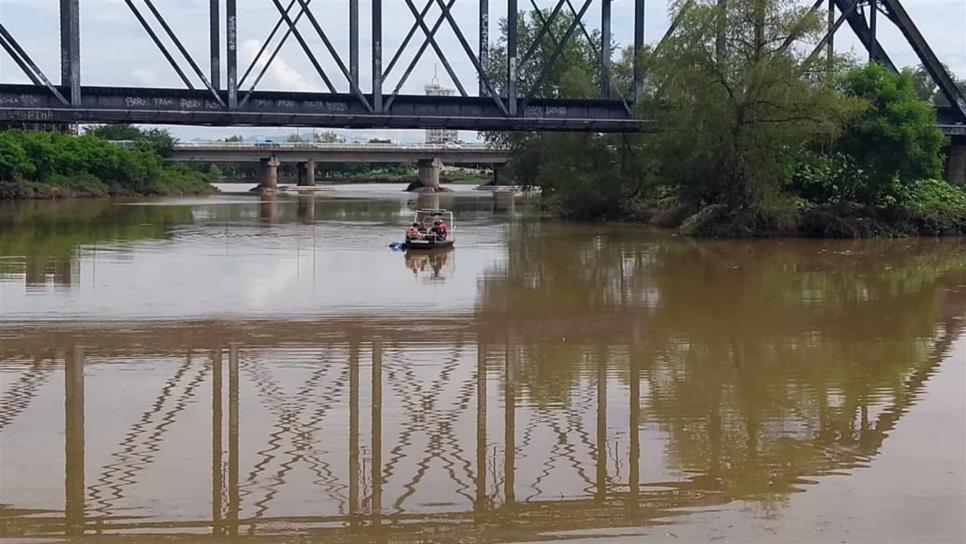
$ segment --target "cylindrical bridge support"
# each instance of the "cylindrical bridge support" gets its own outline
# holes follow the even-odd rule
[[[280,162],[277,156],[273,155],[272,157],[260,160],[260,188],[261,192],[273,192],[277,190],[278,176],[278,168]]]
[[[85,526],[85,383],[84,355],[82,349],[76,346],[65,358],[65,534],[69,536],[80,536],[84,534]]]
[[[440,188],[440,175],[442,164],[438,158],[432,159],[422,159],[418,161],[418,177],[421,187],[426,188],[431,188],[437,192]]]
[[[297,163],[297,175],[298,177],[297,186],[315,186],[315,161],[313,160]]]
[[[954,137],[948,151],[947,162],[947,180],[951,184],[966,188],[966,135],[959,137]]]

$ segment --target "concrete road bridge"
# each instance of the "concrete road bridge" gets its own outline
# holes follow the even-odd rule
[[[506,163],[509,158],[509,152],[478,144],[426,144],[404,145],[389,143],[275,143],[206,142],[202,143],[177,143],[170,160],[184,162],[259,162],[261,166],[260,180],[263,191],[277,189],[277,169],[281,162],[293,162],[297,164],[298,186],[311,186],[315,184],[315,163],[414,163],[418,165],[419,179],[424,186],[438,188],[441,165],[490,165],[496,168]]]
[[[310,6],[310,0],[243,2],[236,0],[198,0],[196,17],[174,19],[177,6],[127,1],[117,14],[140,30],[111,29],[116,49],[137,47],[137,62],[147,58],[142,45],[133,46],[127,36],[149,39],[171,67],[165,86],[132,87],[116,78],[96,83],[81,80],[82,63],[104,59],[81,57],[81,0],[60,0],[59,26],[38,32],[29,8],[11,6],[0,15],[0,47],[29,81],[26,85],[14,69],[0,74],[0,126],[67,123],[131,123],[230,126],[290,126],[346,128],[426,128],[508,131],[642,132],[661,129],[656,119],[638,119],[632,112],[646,85],[642,57],[646,44],[658,51],[676,31],[683,16],[700,3],[680,1],[663,36],[646,43],[644,22],[647,0],[614,3],[610,0],[554,0],[552,10],[532,8],[517,0],[479,0],[479,5],[457,11],[445,1],[407,2],[408,15],[383,0],[365,2],[371,14],[360,19],[360,0],[345,0],[346,17],[336,16],[343,1]],[[823,38],[811,45],[807,63],[833,61],[836,42],[846,25],[873,62],[899,70],[879,38],[879,28],[889,25],[903,37],[949,106],[937,113],[937,123],[951,139],[949,177],[955,183],[966,183],[966,99],[900,0],[817,0],[813,3],[801,0],[804,14],[828,16]],[[594,49],[596,86],[577,96],[561,96],[544,88],[551,71],[567,61],[564,49],[580,41]],[[292,37],[313,69],[304,70],[313,81],[299,88],[265,89],[262,81],[270,68],[286,62],[277,55]],[[427,72],[437,59],[455,89],[452,93],[414,94],[413,71]],[[611,66],[624,47],[631,51],[632,64],[625,82]],[[59,42],[59,79],[42,68],[53,64],[54,56],[34,43]],[[527,18],[538,19],[538,38],[531,44],[517,32]],[[497,49],[489,31],[498,29],[504,19],[506,44]],[[238,58],[243,45],[254,42],[262,45],[252,59]],[[548,37],[553,52],[545,59],[536,54],[536,45]],[[724,33],[717,37],[716,54],[728,54]],[[267,13],[275,22],[267,34],[256,23],[264,21]],[[45,38],[21,43],[25,35],[38,34]],[[363,52],[361,38],[367,36],[372,40]],[[143,69],[142,63],[124,67],[132,71]],[[756,28],[764,27],[766,21],[755,19]],[[169,85],[180,80],[180,89]],[[616,36],[628,36],[624,44]],[[349,37],[333,41],[330,36]]]

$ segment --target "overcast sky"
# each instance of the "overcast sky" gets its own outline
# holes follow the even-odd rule
[[[82,80],[85,85],[151,86],[179,87],[183,84],[144,31],[123,0],[81,0]],[[59,79],[58,0],[0,0],[0,20],[51,79]],[[960,77],[966,77],[966,0],[902,0],[904,5],[942,62]],[[155,4],[204,72],[208,73],[208,0],[153,0]],[[265,90],[325,91],[323,84],[294,37],[290,38],[258,87]],[[239,64],[241,77],[278,18],[278,11],[272,0],[238,0]],[[348,24],[348,0],[311,0],[317,19],[347,64]],[[414,20],[405,0],[384,0],[384,68],[388,63]],[[452,30],[444,23],[436,35],[465,88],[471,93],[477,87],[473,67]],[[897,65],[918,65],[917,57],[896,29],[884,17],[880,19],[880,40]],[[345,93],[348,85],[305,17],[298,26],[338,90]],[[364,90],[369,85],[371,1],[360,0],[360,75]],[[668,0],[647,0],[645,39],[654,44],[668,27]],[[613,0],[613,34],[619,45],[631,42],[633,29],[633,0]],[[439,62],[429,47],[400,92],[422,94],[422,87],[430,82]],[[475,0],[456,0],[453,13],[468,42],[475,47],[478,42],[476,23],[479,2]],[[420,43],[422,35],[419,31],[385,84],[385,92],[392,92]],[[4,52],[0,51],[0,82],[27,82],[26,78]],[[505,0],[490,0],[490,41],[496,39],[498,20],[506,16]],[[860,54],[860,45],[845,25],[837,36],[837,50]],[[184,138],[239,132],[232,129],[179,129],[175,131]],[[599,0],[594,0],[587,16],[588,27],[599,27]],[[439,80],[445,87],[452,85],[442,66],[438,66]],[[142,0],[133,0],[148,19],[152,18]],[[548,8],[555,4],[555,0],[537,0],[537,6]],[[429,20],[434,22],[440,11],[437,5],[430,12]],[[420,10],[427,0],[413,0],[413,4]],[[402,133],[402,140],[414,137],[418,132]],[[528,0],[519,0],[520,10],[530,6]],[[263,129],[251,129],[247,132],[273,133]],[[578,10],[583,0],[573,0]],[[159,25],[154,25],[159,35],[164,33]],[[290,0],[278,0],[285,6]]]

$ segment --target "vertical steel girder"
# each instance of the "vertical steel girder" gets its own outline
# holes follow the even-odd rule
[[[601,24],[602,28],[601,33],[600,63],[601,75],[601,96],[607,99],[610,95],[610,73],[611,51],[611,0],[601,0]]]
[[[349,0],[349,59],[350,79],[352,84],[358,88],[359,82],[359,0]]]
[[[633,73],[633,96],[636,101],[639,97],[642,89],[643,81],[643,67],[640,58],[644,43],[645,4],[645,0],[635,0],[634,19],[634,39],[633,50],[634,54]]]
[[[717,0],[717,7],[718,11],[717,32],[715,47],[715,57],[718,62],[723,62],[727,52],[726,34],[728,10],[727,5],[727,0]],[[684,9],[681,10],[683,15]]]
[[[220,0],[210,0],[209,25],[210,25],[209,34],[210,78],[212,86],[217,90],[221,88],[221,48],[220,27],[221,23],[220,18]]]
[[[509,115],[513,116],[517,114],[517,81],[518,77],[517,70],[518,38],[518,9],[517,0],[507,0],[508,9],[507,20],[507,105]]]
[[[226,0],[226,44],[227,66],[228,104],[228,108],[236,108],[238,104],[237,52],[238,47],[237,38],[237,0]]]
[[[372,0],[372,15],[371,19],[372,27],[371,40],[372,56],[372,107],[375,112],[383,112],[382,79],[382,0]]]
[[[874,62],[878,60],[875,53],[876,49],[875,46],[877,42],[877,20],[878,6],[876,0],[869,0],[868,6],[870,11],[869,18],[869,35],[866,43],[866,47],[869,54],[869,61]]]
[[[834,62],[834,34],[831,30],[835,23],[835,0],[828,0],[827,27],[827,32],[829,35],[827,46],[827,57],[826,61],[827,65],[827,70],[831,73]]]
[[[70,104],[79,104],[81,99],[80,89],[81,85],[80,64],[80,57],[79,0],[60,0],[60,34],[61,56],[61,86],[69,88]]]
[[[478,33],[479,37],[478,53],[481,65],[485,68],[489,68],[489,4],[488,0],[479,0],[479,17],[478,21],[479,29]],[[478,91],[480,96],[486,96],[488,91],[484,79],[481,74],[478,83]]]

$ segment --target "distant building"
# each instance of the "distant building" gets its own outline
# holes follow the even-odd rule
[[[458,141],[458,131],[453,129],[427,129],[425,132],[425,142],[428,144],[441,144]],[[439,85],[438,80],[435,75],[431,83],[424,88],[427,96],[451,96],[455,91],[443,87]]]

